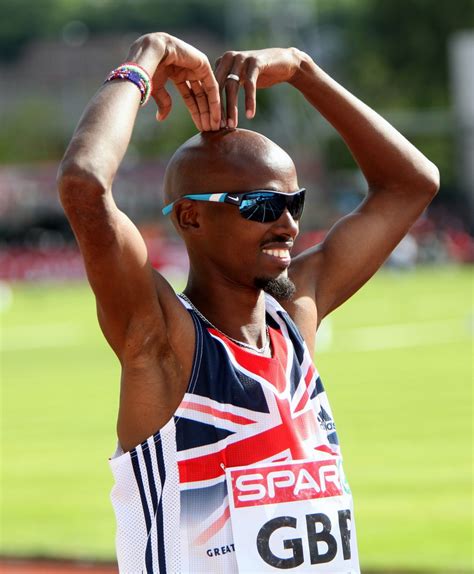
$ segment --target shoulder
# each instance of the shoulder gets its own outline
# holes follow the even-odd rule
[[[273,299],[274,303],[271,303],[273,309],[281,311],[289,318],[304,340],[309,349],[314,349],[317,328],[318,326],[318,316],[316,304],[313,295],[302,293],[297,289],[295,295],[291,300],[278,302]]]

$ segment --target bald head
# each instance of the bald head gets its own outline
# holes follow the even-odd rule
[[[169,203],[186,194],[199,193],[211,193],[237,191],[249,191],[253,189],[270,188],[279,189],[281,180],[294,179],[296,188],[296,171],[292,160],[284,150],[263,135],[247,130],[238,129],[201,133],[189,139],[173,155],[166,170],[164,182],[165,203]]]

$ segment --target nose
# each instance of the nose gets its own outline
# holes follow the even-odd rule
[[[286,235],[290,238],[295,239],[299,232],[299,222],[294,219],[286,207],[279,219],[275,221],[274,225],[278,232],[278,233]]]

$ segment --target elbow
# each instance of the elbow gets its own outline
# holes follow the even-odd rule
[[[439,170],[436,165],[429,161],[426,171],[425,169],[423,188],[430,198],[430,202],[438,192],[440,187],[440,174]]]
[[[94,173],[78,163],[65,158],[60,165],[57,176],[57,184],[59,197],[66,214],[72,209],[76,209],[82,204],[98,200],[106,194],[109,186]]]
[[[410,179],[406,181],[403,187],[405,191],[411,199],[423,209],[429,205],[438,192],[440,187],[440,174],[438,168],[431,162],[429,161],[420,168],[419,166]]]

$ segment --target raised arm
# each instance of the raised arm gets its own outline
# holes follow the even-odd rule
[[[138,230],[126,215],[117,208],[112,195],[113,180],[128,146],[142,96],[136,85],[126,80],[115,80],[102,86],[85,110],[60,166],[58,178],[60,198],[79,244],[84,260],[88,278],[96,297],[99,321],[104,335],[122,363],[121,416],[119,420],[119,436],[123,444],[130,446],[154,432],[173,409],[173,390],[165,387],[174,379],[164,368],[172,363],[176,372],[181,368],[179,351],[192,354],[194,339],[192,322],[166,281],[153,270],[149,262],[145,244]],[[167,34],[158,33],[140,37],[131,48],[126,60],[142,66],[154,80],[152,95],[159,107],[159,120],[164,119],[171,109],[171,100],[165,88],[166,79],[172,78],[182,95],[198,129],[218,129],[220,124],[220,108],[218,87],[207,58],[195,48]],[[150,419],[143,405],[156,407]]]
[[[74,134],[60,167],[58,179],[61,200],[80,246],[89,279],[97,299],[99,317],[104,334],[120,358],[126,349],[133,322],[142,332],[147,321],[156,323],[156,316],[162,312],[160,296],[166,297],[165,282],[158,279],[158,298],[155,287],[156,279],[149,263],[144,241],[133,223],[117,208],[112,195],[113,180],[128,146],[140,103],[140,92],[131,81],[115,80],[102,86],[85,111]],[[131,48],[126,60],[139,64],[153,79],[153,96],[159,106],[159,119],[164,119],[171,109],[171,100],[165,88],[168,77],[175,81],[199,129],[218,129],[220,117],[219,99],[216,82],[206,57],[193,47],[167,34],[159,33],[140,37]],[[200,84],[205,106],[197,103],[197,99],[189,87],[188,80]]]
[[[356,210],[336,223],[321,244],[297,257],[293,262],[291,271],[300,293],[315,299],[320,320],[352,295],[374,274],[430,202],[438,190],[439,176],[437,168],[393,127],[378,114],[341,86],[316,65],[308,55],[294,48],[226,53],[218,63],[216,74],[221,86],[225,83],[227,98],[227,117],[236,120],[236,102],[237,82],[225,82],[228,73],[239,75],[246,93],[246,110],[248,118],[255,114],[255,89],[266,87],[282,82],[290,82],[330,122],[343,138],[367,180],[368,190],[366,197]]]
[[[325,73],[306,55],[299,52],[300,65],[291,82],[322,115],[329,121],[344,139],[367,181],[368,194],[356,210],[343,218],[334,225],[321,245],[301,256],[301,262],[296,261],[296,266],[301,265],[303,274],[307,265],[315,271],[309,281],[314,281],[319,320],[345,301],[372,276],[407,232],[436,194],[439,184],[439,174],[436,167],[392,126],[378,114],[342,87]]]

